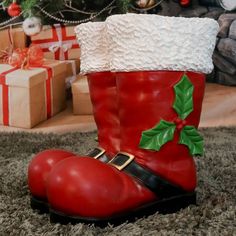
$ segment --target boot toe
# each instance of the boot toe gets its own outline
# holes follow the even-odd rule
[[[46,150],[37,154],[31,161],[28,167],[28,183],[31,194],[35,197],[42,199],[46,199],[46,181],[49,173],[55,165],[59,162],[64,159],[76,155],[73,153],[68,151],[56,149],[54,150]]]
[[[119,214],[139,206],[156,198],[155,195],[129,176],[119,171],[110,165],[102,163],[95,159],[71,157],[61,162],[53,169],[48,178],[47,189],[48,199],[53,211],[69,216],[84,218],[94,218],[99,219],[112,217]]]

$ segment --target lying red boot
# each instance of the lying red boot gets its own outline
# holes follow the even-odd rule
[[[88,23],[88,28],[84,30],[81,26],[77,27],[78,35],[82,53],[81,69],[83,73],[87,73],[87,76],[89,84],[90,95],[93,106],[93,112],[98,132],[98,142],[99,146],[86,155],[103,162],[108,162],[119,150],[119,125],[117,101],[117,95],[115,74],[104,70],[109,70],[107,58],[106,53],[108,52],[98,49],[105,45],[104,38],[102,37],[104,29],[104,23]],[[78,158],[74,153],[62,150],[46,150],[36,155],[29,164],[28,171],[28,183],[31,194],[31,205],[33,209],[38,209],[42,213],[48,211],[48,204],[46,192],[46,186],[48,175],[57,164],[68,157],[75,156]],[[96,58],[91,58],[90,51],[85,50],[88,46],[84,45],[90,41],[93,40],[93,49],[96,45],[98,48],[95,54],[93,56]],[[91,39],[89,40],[86,34],[86,41],[84,40],[84,36],[79,34],[81,31],[90,35]],[[94,40],[95,37],[98,40]],[[93,59],[92,62],[89,60]]]
[[[171,213],[196,202],[196,170],[193,155],[203,155],[203,140],[197,130],[199,122],[204,92],[205,78],[204,73],[209,73],[213,67],[211,58],[214,48],[218,26],[215,21],[208,19],[192,19],[163,17],[155,15],[141,15],[129,14],[112,16],[107,19],[107,31],[110,38],[111,68],[117,71],[132,71],[130,72],[116,72],[119,103],[121,152],[107,164],[92,159],[71,157],[58,164],[50,173],[47,185],[51,219],[54,222],[83,222],[103,225],[108,223],[117,224],[124,221],[151,214],[157,211],[161,213]],[[148,40],[149,48],[142,48]],[[136,70],[148,70],[140,72]],[[187,72],[190,70],[199,72]],[[184,44],[185,48],[181,48]]]

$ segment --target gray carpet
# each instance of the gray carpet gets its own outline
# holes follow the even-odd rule
[[[0,133],[0,236],[11,235],[23,236],[24,235],[79,235],[84,236],[91,235],[146,235],[236,235],[236,128],[212,128],[210,129],[202,129],[201,131],[205,138],[205,156],[196,158],[199,171],[198,202],[199,206],[192,206],[175,214],[167,215],[154,214],[145,219],[141,219],[134,223],[128,223],[115,227],[109,226],[103,229],[97,227],[81,224],[64,226],[50,223],[48,215],[39,215],[31,210],[29,194],[27,186],[26,172],[28,163],[35,153],[48,148],[64,148],[80,153],[85,153],[96,143],[94,140],[96,133],[83,134],[77,133],[61,135],[53,135],[18,133],[9,134],[5,133]]]

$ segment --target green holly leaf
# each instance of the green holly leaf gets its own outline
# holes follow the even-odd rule
[[[142,135],[141,140],[139,146],[144,149],[159,151],[162,146],[166,143],[174,138],[174,134],[176,126],[174,123],[161,120],[160,123],[153,128],[142,132]]]
[[[178,114],[181,119],[184,120],[193,110],[193,93],[194,87],[190,80],[188,79],[187,75],[183,75],[181,81],[174,86],[175,94],[175,101],[173,107]]]
[[[203,140],[202,136],[198,133],[197,129],[193,126],[185,126],[181,131],[180,135],[180,139],[179,143],[182,144],[186,145],[189,148],[191,155],[203,155]]]

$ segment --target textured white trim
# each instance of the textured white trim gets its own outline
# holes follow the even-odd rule
[[[153,15],[126,14],[124,15],[115,15],[108,17],[106,21],[107,27],[108,38],[110,49],[110,70],[115,71],[166,70],[187,71],[193,71],[205,73],[209,73],[213,70],[212,56],[216,41],[216,37],[219,27],[217,21],[207,18],[196,18],[168,17]]]
[[[104,22],[89,22],[87,23],[81,24],[76,27],[75,30],[76,35],[81,48],[81,58],[80,56],[81,62],[80,69],[82,74],[91,73],[89,72],[109,71],[108,48],[107,43],[106,30],[106,26]]]

